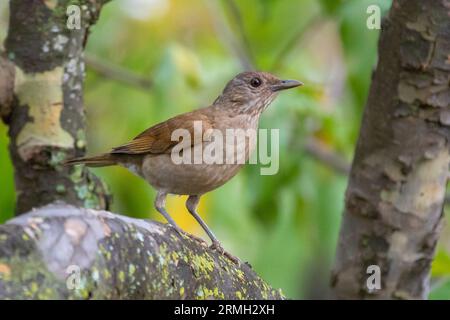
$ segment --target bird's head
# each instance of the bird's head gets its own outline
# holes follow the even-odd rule
[[[281,80],[269,73],[265,72],[246,71],[239,74],[228,82],[221,95],[216,100],[214,104],[221,108],[228,108],[234,112],[240,113],[259,114],[264,111],[277,95],[279,91],[297,87],[304,84],[295,80]]]

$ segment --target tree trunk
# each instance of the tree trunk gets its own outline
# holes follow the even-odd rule
[[[450,158],[449,152],[450,100],[450,2],[446,0],[425,1],[421,0],[394,0],[388,16],[383,23],[379,44],[379,60],[372,82],[350,176],[334,271],[332,277],[332,287],[337,298],[356,299],[425,299],[429,291],[429,272],[440,230]],[[372,273],[366,269],[371,265],[379,266],[381,273],[381,288],[367,287],[367,280]]]
[[[90,27],[98,18],[101,7],[106,0],[53,1],[31,0],[27,1],[11,0],[9,30],[5,44],[7,60],[0,62],[3,89],[0,93],[1,113],[3,119],[9,126],[10,152],[15,171],[15,183],[17,198],[16,213],[19,214],[60,199],[75,205],[100,209],[107,208],[108,200],[103,184],[85,169],[79,168],[68,168],[61,166],[61,162],[67,158],[84,154],[85,148],[85,128],[83,102],[83,83],[84,73],[83,48]],[[70,30],[67,26],[66,8],[70,4],[77,4],[81,11],[81,28]]]

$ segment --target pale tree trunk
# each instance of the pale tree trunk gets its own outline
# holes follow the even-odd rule
[[[398,0],[393,2],[390,12],[383,22],[379,43],[379,61],[375,71],[364,115],[346,194],[346,202],[332,279],[332,286],[336,297],[354,299],[424,299],[428,296],[430,267],[439,235],[450,160],[449,149],[450,127],[450,2],[446,0]],[[370,264],[381,270],[381,288],[372,290],[367,287],[367,279],[374,272],[366,273]]]
[[[15,169],[15,184],[17,196],[16,214],[20,214],[39,206],[59,200],[76,205],[102,209],[107,207],[108,199],[102,183],[85,169],[60,166],[64,159],[83,154],[85,150],[85,127],[83,103],[83,81],[84,73],[83,48],[90,26],[96,21],[105,0],[85,1],[78,2],[81,13],[81,28],[70,30],[66,25],[67,20],[66,11],[67,5],[74,1],[49,1],[33,0],[25,1],[11,0],[10,5],[10,14],[9,29],[5,44],[5,60],[0,64],[4,66],[2,76],[5,88],[12,89],[1,91],[8,104],[2,106],[2,117],[9,126],[10,152]]]
[[[85,154],[85,128],[83,102],[83,83],[84,73],[83,50],[90,26],[96,21],[106,0],[11,0],[9,30],[5,45],[6,52],[0,58],[0,114],[5,123],[9,125],[10,152],[15,171],[18,217],[0,226],[0,299],[107,299],[165,299],[169,298],[212,299],[282,299],[282,294],[278,290],[274,290],[256,275],[246,263],[238,265],[189,236],[181,236],[173,230],[155,222],[127,218],[107,212],[87,208],[106,209],[109,199],[102,182],[83,167],[62,167],[64,159]],[[81,29],[68,30],[66,11],[68,5],[77,5],[81,10]]]

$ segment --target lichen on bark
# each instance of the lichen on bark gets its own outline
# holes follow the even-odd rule
[[[185,234],[181,236],[171,228],[156,222],[128,218],[101,211],[82,209],[61,203],[47,206],[15,218],[0,227],[0,299],[10,298],[43,299],[283,299],[281,291],[273,289],[256,275],[247,264],[237,265],[221,254],[207,248],[205,244]]]

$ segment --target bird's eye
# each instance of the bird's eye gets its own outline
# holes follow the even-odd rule
[[[260,86],[262,82],[261,79],[260,79],[256,77],[255,77],[251,79],[250,84],[251,86],[255,88]]]

